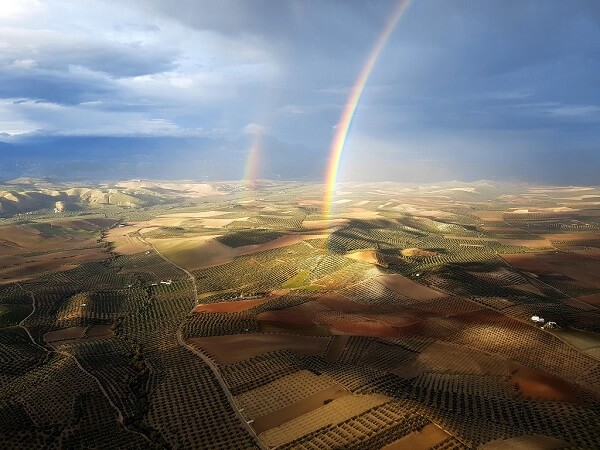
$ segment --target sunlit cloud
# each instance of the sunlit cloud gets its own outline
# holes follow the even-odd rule
[[[242,131],[247,134],[256,135],[263,135],[268,133],[269,132],[269,128],[268,126],[256,123],[249,123],[244,126]]]
[[[41,14],[45,9],[43,2],[39,0],[9,0],[11,1],[4,2],[0,8],[0,20],[12,21],[21,20]]]

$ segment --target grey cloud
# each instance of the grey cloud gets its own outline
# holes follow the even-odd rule
[[[70,66],[80,66],[93,71],[102,72],[114,77],[127,77],[153,74],[173,69],[176,65],[178,53],[175,49],[157,47],[134,42],[130,43],[114,42],[99,39],[92,36],[75,38],[47,31],[26,30],[28,31],[0,31],[0,39],[11,43],[10,48],[0,56],[0,62],[8,69],[12,65],[13,70],[19,70],[25,72],[36,68],[60,71],[68,71]],[[32,61],[32,67],[20,67],[15,61]]]
[[[112,112],[134,117],[141,129],[162,124],[162,130],[226,130],[234,140],[247,123],[263,123],[274,138],[327,151],[335,125],[354,82],[396,1],[221,0],[217,1],[109,0],[101,4],[118,14],[127,6],[129,14],[122,20],[96,22],[86,15],[87,28],[74,38],[63,28],[32,38],[36,52],[15,44],[1,55],[0,84],[6,97],[13,99],[37,99],[69,106],[82,115],[81,130],[93,133],[93,120],[101,110],[107,131],[119,128],[108,120]],[[475,169],[511,156],[503,147],[518,148],[526,160],[566,148],[585,153],[588,163],[598,139],[597,123],[600,93],[600,4],[593,0],[488,0],[414,0],[394,31],[373,70],[358,107],[348,142],[359,136],[379,137],[380,141],[368,147],[374,151],[385,141],[392,149],[414,144],[419,148],[419,160],[443,160],[448,151],[465,153]],[[402,163],[403,153],[389,150],[390,168]],[[115,30],[124,41],[119,42],[106,38]],[[69,126],[57,121],[54,128]],[[52,22],[39,27],[53,29]],[[137,36],[148,37],[136,44]],[[21,36],[16,44],[29,38]]]

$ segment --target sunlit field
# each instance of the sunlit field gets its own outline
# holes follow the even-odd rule
[[[19,205],[19,213],[5,214],[0,232],[4,260],[0,274],[0,339],[3,355],[2,425],[5,445],[108,445],[116,447],[177,446],[247,448],[405,448],[500,448],[505,440],[547,442],[558,447],[597,448],[600,444],[597,410],[600,386],[600,319],[597,307],[600,289],[598,188],[573,188],[567,197],[561,188],[481,182],[420,185],[346,183],[327,215],[315,184],[260,182],[251,189],[239,189],[238,183],[222,184],[208,195],[147,190],[136,205],[93,204],[73,196],[58,213],[53,204]],[[21,193],[42,193],[39,187],[20,187]],[[543,317],[545,324],[531,321],[532,316]]]

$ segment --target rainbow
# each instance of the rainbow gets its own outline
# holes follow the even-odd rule
[[[362,94],[369,77],[379,57],[382,50],[399,20],[409,5],[410,0],[400,0],[394,10],[389,20],[374,45],[350,93],[335,130],[335,134],[331,143],[329,160],[326,172],[324,204],[324,214],[328,216],[332,214],[333,199],[341,158],[353,118]]]
[[[259,156],[262,144],[262,134],[257,132],[254,136],[250,149],[249,148],[246,164],[243,181],[247,189],[252,190],[256,189],[256,181],[258,174]]]

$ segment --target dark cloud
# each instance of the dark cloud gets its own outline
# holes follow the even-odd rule
[[[141,122],[170,123],[173,130],[214,130],[235,140],[249,123],[262,124],[283,148],[296,148],[282,143],[303,144],[325,155],[347,95],[397,1],[222,0],[218,1],[115,0],[103,3],[109,10],[97,23],[100,32],[92,31],[95,18],[86,15],[87,31],[69,34],[60,26],[44,40],[23,32],[11,52],[1,56],[0,82],[3,98],[39,100],[70,106],[99,100],[93,111],[104,110],[106,123],[114,112]],[[593,0],[495,0],[474,2],[469,0],[413,0],[393,33],[371,75],[353,122],[349,143],[375,138],[387,151],[371,146],[368,151],[379,151],[398,166],[411,144],[419,149],[419,160],[447,161],[451,154],[466,157],[464,166],[486,174],[484,168],[502,164],[515,148],[523,163],[547,153],[548,173],[556,175],[559,156],[573,150],[589,168],[599,136],[600,94],[600,4]],[[52,123],[52,117],[34,117],[37,122]],[[28,112],[15,103],[13,110],[23,114]],[[55,121],[55,131],[69,120]]]
[[[178,56],[176,49],[170,48],[160,48],[137,42],[129,43],[100,40],[93,37],[79,38],[66,38],[53,33],[33,31],[25,37],[20,33],[7,36],[12,42],[12,47],[0,57],[0,62],[4,62],[4,67],[13,65],[17,62],[15,69],[25,69],[17,64],[21,61],[35,61],[35,68],[59,71],[68,71],[72,66],[81,67],[96,72],[101,72],[116,78],[149,75],[171,70],[176,66],[175,62]]]
[[[80,74],[70,74],[66,72],[52,72],[40,70],[29,71],[25,74],[15,73],[11,71],[0,70],[0,83],[3,87],[2,95],[8,98],[26,98],[68,105],[76,105],[83,102],[95,100],[117,94],[113,83],[93,77],[87,77]]]

